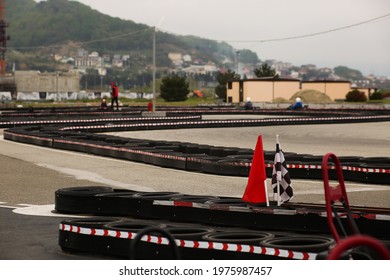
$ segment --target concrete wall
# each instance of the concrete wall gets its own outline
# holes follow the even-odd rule
[[[80,92],[80,77],[78,73],[42,73],[35,71],[15,71],[15,80],[17,87],[18,91],[27,93],[38,92]]]
[[[300,82],[298,81],[285,81],[281,82],[275,82],[275,89],[274,87],[275,94],[274,99],[277,98],[283,98],[287,100],[289,100],[294,94],[300,90]]]
[[[273,82],[266,81],[262,82],[245,82],[244,80],[244,102],[248,96],[249,97],[250,97],[252,102],[263,102],[272,100],[273,90]]]
[[[242,83],[243,87],[243,101],[245,102],[247,97],[250,97],[252,102],[272,102],[275,98],[279,98],[290,99],[293,94],[300,90],[300,84],[299,80],[240,80],[242,81],[232,81],[232,88],[227,90],[227,100],[229,103],[229,97],[231,97],[233,103],[237,103],[241,101],[239,100],[240,92],[240,82]]]
[[[351,89],[351,83],[347,81],[320,81],[316,82],[302,82],[302,90],[316,90],[320,92],[324,93],[328,96],[333,100],[344,100],[346,96],[346,95]]]

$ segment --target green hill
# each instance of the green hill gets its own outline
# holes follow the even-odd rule
[[[151,63],[152,50],[152,28],[143,24],[138,24],[132,21],[115,18],[103,14],[79,2],[64,0],[50,0],[37,3],[33,0],[5,0],[5,21],[11,24],[6,33],[12,38],[8,43],[9,51],[7,55],[7,62],[12,63],[14,58],[19,62],[24,53],[25,64],[32,67],[35,63],[33,57],[37,60],[44,60],[45,55],[50,61],[50,54],[55,53],[74,55],[78,48],[84,48],[90,51],[97,51],[101,54],[124,53],[136,56],[138,60],[137,65],[142,68]],[[227,57],[234,61],[234,48],[228,44],[191,36],[178,36],[162,32],[157,32],[157,61],[159,66],[165,67],[171,65],[168,56],[168,52],[179,52],[183,54],[189,54],[195,59],[207,62],[211,61],[222,67],[222,61]]]

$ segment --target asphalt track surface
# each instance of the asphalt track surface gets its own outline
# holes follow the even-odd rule
[[[86,255],[69,255],[62,252],[58,245],[58,224],[64,218],[50,212],[54,209],[54,193],[58,188],[68,187],[101,185],[140,191],[175,191],[187,194],[242,197],[248,179],[240,177],[218,176],[163,168],[154,166],[73,152],[50,149],[3,140],[0,130],[0,260],[13,259],[17,260],[28,259],[95,259],[101,257]],[[264,150],[275,150],[275,136],[280,134],[280,141],[284,151],[317,155],[323,155],[328,152],[332,152],[339,156],[390,157],[390,121],[378,123],[367,123],[259,127],[163,130],[159,131],[143,131],[112,133],[118,135],[144,139],[181,141],[227,147],[254,148],[259,134],[263,137]],[[359,183],[346,182],[347,191],[351,205],[382,207],[390,208],[390,185],[366,185]],[[324,203],[323,185],[321,181],[301,180],[292,178],[295,196],[292,202]],[[214,115],[207,118],[216,118]]]

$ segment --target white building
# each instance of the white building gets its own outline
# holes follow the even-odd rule
[[[91,54],[88,54],[88,52],[84,50],[79,50],[74,62],[75,62],[75,66],[78,68],[93,68],[98,67],[103,65],[103,58],[99,56],[100,55],[96,52],[92,52]]]

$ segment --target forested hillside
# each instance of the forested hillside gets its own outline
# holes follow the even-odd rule
[[[105,15],[78,2],[65,0],[50,0],[37,3],[33,0],[5,0],[6,10],[5,14],[6,20],[10,25],[6,32],[12,37],[8,44],[10,50],[23,53],[28,52],[36,52],[41,55],[62,52],[74,52],[79,47],[104,53],[137,53],[139,58],[150,62],[153,33],[153,29],[146,25]],[[228,44],[192,36],[179,36],[158,31],[157,38],[158,47],[157,54],[159,65],[168,66],[170,62],[167,55],[170,52],[179,52],[183,54],[189,54],[196,59],[206,62],[213,62],[220,66],[226,56],[234,61],[234,49]],[[257,58],[256,54],[252,52],[253,57]]]

